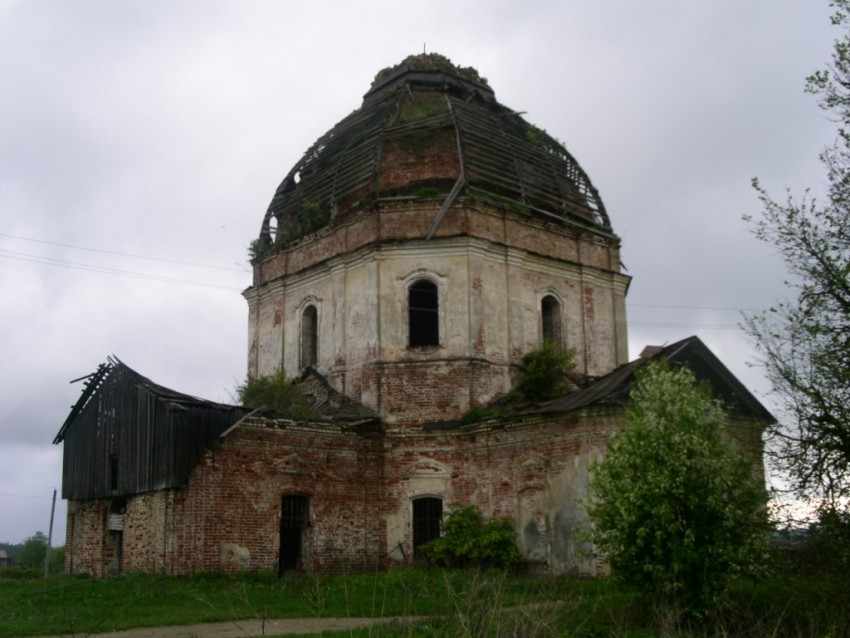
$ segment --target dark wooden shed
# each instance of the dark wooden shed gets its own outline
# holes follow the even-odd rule
[[[62,496],[66,499],[83,500],[126,496],[184,485],[191,470],[220,434],[241,418],[248,411],[241,407],[220,404],[183,394],[153,383],[113,356],[87,377],[82,394],[54,439],[54,444],[64,443]]]

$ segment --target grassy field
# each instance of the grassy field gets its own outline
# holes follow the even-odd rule
[[[170,577],[133,574],[107,580],[63,576],[29,580],[0,578],[0,637],[64,633],[79,636],[134,627],[286,617],[379,617],[417,615],[419,620],[368,629],[321,634],[328,637],[450,636],[527,638],[557,636],[592,638],[604,636],[642,637],[653,636],[826,636],[837,638],[850,635],[850,585],[843,575],[800,575],[799,569],[784,569],[757,583],[741,583],[727,604],[701,626],[683,632],[667,610],[657,608],[643,592],[630,590],[609,579],[536,578],[492,572],[403,569],[384,573],[341,576],[294,575],[279,579],[269,575]]]

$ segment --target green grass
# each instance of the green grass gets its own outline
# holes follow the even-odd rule
[[[369,617],[418,616],[416,620],[355,630],[323,633],[326,638],[355,638],[491,636],[594,638],[601,635],[640,638],[651,636],[726,636],[757,637],[850,636],[850,590],[842,574],[829,576],[781,572],[758,583],[740,583],[726,605],[699,627],[684,630],[670,621],[670,614],[653,606],[651,599],[643,592],[632,591],[610,579],[536,578],[492,572],[401,569],[383,573],[340,576],[293,575],[282,579],[269,575],[170,577],[137,574],[106,580],[63,576],[40,580],[0,579],[0,637],[66,633],[74,636],[139,627],[286,617]]]

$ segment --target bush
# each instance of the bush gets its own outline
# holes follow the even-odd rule
[[[313,417],[314,413],[299,384],[287,378],[283,372],[279,372],[273,375],[258,377],[248,377],[244,383],[236,388],[237,396],[243,405],[250,408],[264,408],[281,417],[297,420],[307,420]]]
[[[12,568],[0,568],[0,580],[4,579],[17,580],[35,580],[43,577],[43,569],[31,568],[10,567]]]
[[[65,557],[65,546],[55,548],[51,548],[49,559],[49,573],[53,575],[64,573]]]
[[[540,347],[525,354],[520,365],[518,390],[530,401],[539,401],[555,398],[567,392],[567,375],[575,366],[575,353],[574,349],[564,350],[554,343],[548,340],[544,340]]]
[[[510,520],[502,518],[483,523],[480,514],[474,506],[465,506],[454,510],[441,522],[442,536],[427,543],[421,549],[426,558],[435,566],[444,567],[509,567],[517,565],[522,559],[517,543],[517,535]]]

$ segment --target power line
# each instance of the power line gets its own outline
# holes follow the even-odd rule
[[[754,312],[758,309],[750,308],[728,307],[696,306],[668,305],[656,304],[649,304],[631,303],[627,301],[627,305],[630,307],[638,308],[654,308],[665,309],[688,310],[708,310],[717,311],[740,312]]]
[[[3,249],[0,249],[0,257],[32,262],[81,270],[183,285],[187,285],[233,291],[241,291],[235,288],[195,281],[121,270],[66,261]],[[244,269],[182,261],[90,247],[86,247],[16,235],[0,232],[0,237],[91,252],[171,264],[244,273]],[[658,304],[632,303],[627,302],[627,306],[631,308],[733,312],[756,312],[751,308]],[[724,324],[714,325],[661,322],[649,322],[629,321],[630,325],[646,327],[691,328],[726,330],[739,329],[738,325]]]
[[[13,487],[11,488],[22,488],[51,490],[55,488],[55,485],[36,484],[28,483],[18,483],[7,481],[0,481],[0,485],[1,485],[5,488]]]
[[[740,326],[732,324],[705,324],[683,323],[657,322],[650,322],[628,321],[629,326],[668,328],[683,328],[694,329],[717,330],[740,330]]]
[[[62,247],[85,251],[124,257],[181,265],[203,268],[229,271],[240,272],[245,272],[245,270],[238,268],[196,263],[156,257],[103,249],[79,246],[75,245],[32,238],[4,233],[0,233],[1,237],[42,244]]]
[[[160,282],[240,292],[237,288],[190,280],[141,273],[72,262],[12,251],[0,249],[0,257],[22,261],[86,271]]]

